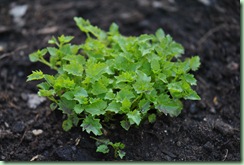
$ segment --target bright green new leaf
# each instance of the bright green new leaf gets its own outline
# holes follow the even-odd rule
[[[29,75],[27,81],[38,80],[45,78],[44,77],[44,75],[42,71],[32,71],[32,74]]]
[[[105,114],[105,109],[107,106],[107,102],[97,99],[99,100],[94,101],[94,102],[89,104],[86,106],[85,107],[86,112],[90,113],[92,116],[98,115]]]
[[[156,115],[155,114],[151,114],[148,116],[148,120],[150,123],[154,123],[156,120]]]

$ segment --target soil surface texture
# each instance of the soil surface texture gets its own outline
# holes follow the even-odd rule
[[[68,132],[63,131],[62,122],[65,117],[60,111],[51,111],[49,107],[50,101],[37,97],[37,91],[36,82],[26,82],[27,76],[34,70],[41,69],[47,72],[52,72],[49,68],[40,63],[31,63],[28,57],[30,53],[48,46],[47,41],[53,36],[58,36],[62,34],[75,36],[74,43],[84,42],[85,37],[76,26],[73,17],[78,16],[88,19],[93,24],[107,31],[112,22],[116,22],[120,28],[120,32],[125,35],[139,35],[143,33],[154,33],[160,27],[175,40],[183,45],[185,49],[184,58],[199,54],[201,61],[201,66],[199,70],[193,73],[198,81],[195,89],[201,97],[201,101],[187,101],[183,100],[184,108],[178,117],[161,116],[152,124],[146,122],[138,127],[134,127],[127,131],[116,125],[112,130],[108,129],[108,138],[112,141],[122,141],[126,146],[126,155],[122,161],[237,161],[241,161],[240,150],[240,23],[240,1],[220,0],[124,0],[117,1],[108,0],[0,0],[0,160],[5,161],[120,161],[114,157],[112,152],[108,154],[96,153],[95,141],[80,128],[73,128]]]

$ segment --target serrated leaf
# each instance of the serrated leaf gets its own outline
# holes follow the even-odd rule
[[[116,83],[125,82],[133,82],[135,79],[135,74],[132,72],[122,72],[120,75],[115,77],[117,79]]]
[[[80,87],[76,87],[74,91],[74,100],[76,100],[81,104],[87,104],[88,102],[88,98],[87,100],[88,94],[87,92],[84,88]]]
[[[136,83],[133,84],[133,87],[138,94],[141,93],[151,91],[153,88],[153,83],[150,83],[151,79],[152,78],[148,76],[144,73],[138,70],[137,73]]]
[[[55,94],[55,90],[50,90],[40,89],[38,93],[39,96],[49,97],[50,96],[54,96]]]
[[[49,90],[51,86],[46,82],[43,82],[37,85],[37,87],[41,89],[48,90]]]
[[[131,125],[129,121],[125,120],[122,120],[120,123],[120,124],[122,127],[123,128],[127,131],[128,131]]]
[[[96,101],[90,104],[85,107],[86,112],[90,113],[92,116],[98,115],[105,114],[105,109],[107,106],[107,102],[106,102],[102,100],[96,100]]]
[[[121,150],[118,150],[117,152],[119,157],[122,159],[123,159],[123,158],[126,154],[126,152]]]
[[[73,100],[74,96],[74,92],[72,91],[68,91],[66,92],[61,96],[67,99],[68,100]]]
[[[127,98],[126,98],[122,101],[122,105],[121,108],[120,108],[122,112],[126,112],[125,113],[130,111],[131,104],[132,104],[130,100]]]
[[[103,144],[101,145],[99,145],[96,150],[96,152],[100,152],[105,154],[108,153],[109,153],[109,149],[107,145]]]
[[[111,101],[113,102],[109,103],[108,108],[107,106],[106,111],[115,112],[113,113],[118,113],[120,111],[121,103],[115,102],[117,101]]]
[[[44,75],[42,71],[32,71],[32,74],[29,75],[27,79],[27,81],[38,80],[45,78],[44,77]]]
[[[74,110],[76,114],[80,114],[84,111],[84,107],[82,105],[78,104],[74,106]]]
[[[168,95],[164,94],[161,94],[157,99],[157,103],[155,107],[157,109],[165,114],[169,114],[171,117],[178,116],[180,113],[183,105],[182,104],[180,100],[174,99],[170,99]]]
[[[139,111],[137,110],[133,110],[135,111],[132,111],[128,113],[127,112],[127,116],[130,122],[130,124],[137,123],[135,124],[139,125],[141,121],[141,115]]]
[[[70,42],[74,37],[72,36],[68,36],[60,35],[62,36],[58,37],[59,42],[62,44]]]
[[[73,61],[69,64],[63,65],[63,70],[69,73],[70,74],[77,76],[82,76],[83,74],[83,66],[80,64],[74,61]]]
[[[144,99],[140,100],[140,101],[138,105],[139,105],[139,108],[142,114],[146,114],[149,109],[150,111],[150,101],[146,100],[147,99]]]
[[[118,102],[122,102],[124,99],[128,99],[135,98],[135,96],[132,91],[126,88],[124,88],[120,90],[117,94],[116,99]]]
[[[94,135],[98,136],[96,135],[102,135],[102,130],[101,132],[102,125],[100,123],[100,119],[95,119],[93,116],[89,115],[83,120],[83,121],[81,125],[83,131],[85,130],[86,132],[90,134],[91,131]]]
[[[189,59],[190,65],[191,70],[195,71],[199,68],[200,64],[200,60],[199,56],[195,56]]]
[[[64,131],[68,131],[72,128],[73,124],[72,125],[72,120],[68,119],[66,120],[64,120],[62,124],[62,129],[63,127]]]
[[[97,95],[102,94],[107,92],[108,90],[104,84],[105,83],[101,83],[99,80],[97,83],[96,81],[93,85],[92,83],[92,91],[91,89],[92,94]]]
[[[182,79],[191,84],[192,85],[196,85],[196,81],[197,82],[193,75],[191,74],[184,74],[182,77]]]
[[[194,91],[192,89],[185,97],[184,95],[184,99],[195,100],[201,100],[200,96]]]
[[[104,98],[104,99],[109,100],[113,100],[115,97],[115,95],[112,90],[109,90],[106,94]]]

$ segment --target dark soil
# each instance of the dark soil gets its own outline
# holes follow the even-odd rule
[[[51,1],[47,0],[0,0],[0,160],[7,161],[16,161],[43,160],[47,161],[66,160],[82,161],[87,160],[120,160],[114,158],[112,153],[107,155],[96,153],[95,141],[79,128],[74,128],[68,132],[64,132],[61,127],[64,117],[60,111],[51,111],[49,107],[50,102],[46,100],[36,108],[32,109],[27,105],[28,95],[37,93],[36,82],[26,83],[26,77],[34,70],[41,68],[49,72],[48,68],[39,63],[31,63],[27,55],[36,50],[48,46],[47,42],[53,35],[58,36],[62,34],[76,36],[75,43],[83,41],[85,37],[79,31],[73,20],[73,16],[80,16],[90,20],[94,24],[106,30],[112,22],[116,22],[120,27],[120,31],[125,35],[138,35],[144,33],[154,33],[158,28],[162,28],[176,40],[185,47],[185,58],[196,54],[200,56],[202,65],[198,71],[194,73],[198,81],[196,89],[202,99],[201,101],[183,101],[184,107],[181,114],[175,118],[160,116],[154,124],[144,123],[138,128],[132,128],[127,132],[118,127],[112,130],[108,130],[108,137],[113,141],[122,141],[126,146],[126,155],[124,160],[143,161],[240,161],[240,42],[240,2],[227,0],[209,0],[210,4],[206,5],[197,0],[125,0],[121,1],[107,0],[68,0]],[[28,8],[22,19],[23,23],[14,21],[9,12],[14,5],[23,5],[28,4]],[[33,134],[33,130],[41,130],[40,134]]]

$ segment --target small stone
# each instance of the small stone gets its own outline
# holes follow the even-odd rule
[[[181,147],[181,142],[179,141],[177,141],[176,145],[179,147]]]
[[[29,108],[34,109],[38,107],[36,106],[38,106],[47,99],[45,97],[41,97],[36,94],[27,94],[28,100],[27,99],[27,104]]]
[[[208,142],[204,144],[203,148],[210,152],[212,152],[214,149],[214,145],[210,142],[208,140]]]
[[[224,122],[220,119],[217,119],[214,124],[214,128],[220,132],[225,135],[233,135],[234,133],[234,128],[230,125]]]
[[[32,133],[36,136],[37,136],[43,133],[43,130],[39,129],[36,129],[32,130]]]
[[[12,125],[12,132],[17,133],[22,133],[24,131],[25,127],[24,122],[20,121],[17,122]]]
[[[190,113],[195,114],[197,112],[196,103],[192,103],[190,106],[190,110],[189,108],[190,112]]]

